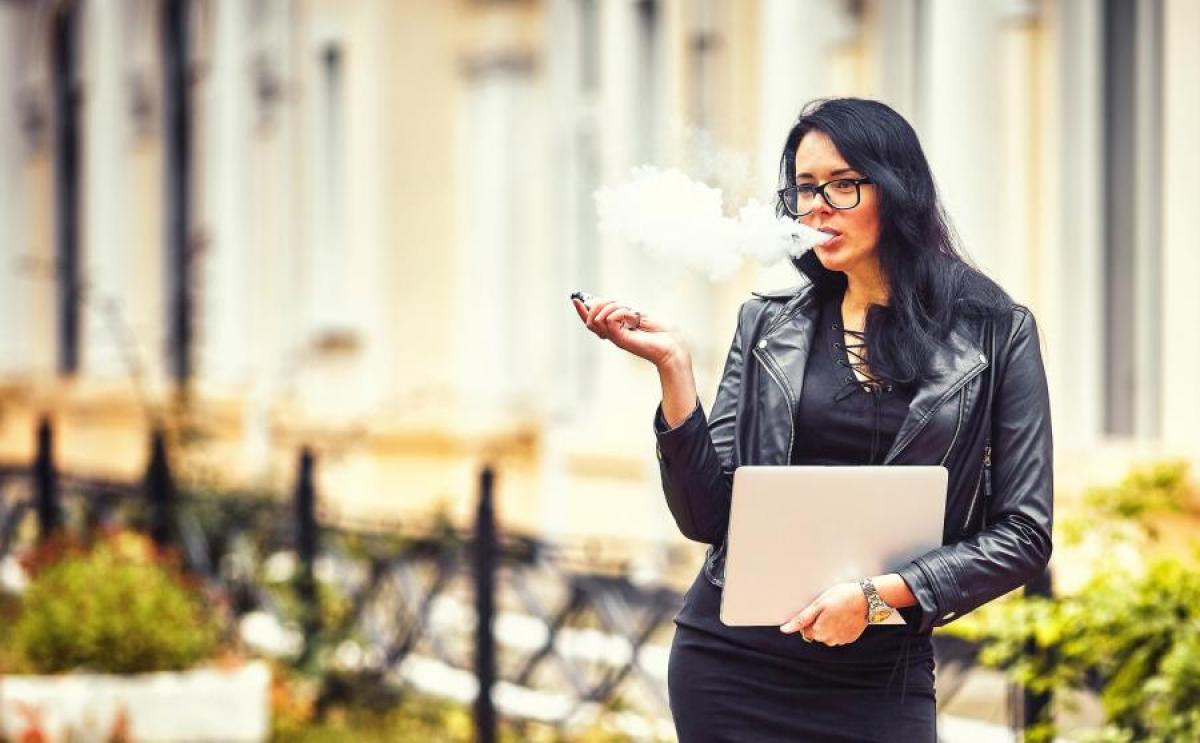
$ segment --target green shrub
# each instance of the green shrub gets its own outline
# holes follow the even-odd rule
[[[359,743],[470,743],[476,739],[471,707],[454,702],[422,694],[408,693],[394,706],[388,709],[367,708],[360,705],[340,706],[328,710],[323,720],[310,719],[303,721],[283,719],[275,708],[271,743],[340,743],[344,741]],[[530,722],[525,724],[501,718],[498,722],[497,737],[499,743],[632,743],[636,738],[607,729],[602,721],[595,722],[578,731],[567,731],[545,723]]]
[[[186,669],[214,653],[218,635],[216,623],[199,595],[187,587],[175,568],[156,556],[153,546],[143,537],[126,532],[103,539],[87,549],[67,548],[37,571],[23,597],[10,639],[16,652],[34,673],[56,673],[78,669],[96,672],[129,673]]]
[[[985,606],[940,631],[982,643],[980,661],[986,666],[1006,669],[1012,679],[1035,692],[1078,691],[1098,687],[1107,725],[1085,739],[1105,742],[1200,740],[1200,544],[1191,544],[1194,555],[1166,555],[1157,545],[1158,534],[1150,518],[1186,510],[1190,495],[1185,464],[1170,462],[1135,470],[1119,486],[1093,489],[1084,499],[1084,508],[1077,517],[1063,521],[1064,542],[1069,544],[1090,535],[1102,547],[1090,573],[1092,577],[1080,592],[1051,599],[1014,597]],[[1055,730],[1049,717],[1027,731],[1026,741],[1050,741]],[[1133,547],[1142,559],[1142,565],[1122,565],[1116,546]]]

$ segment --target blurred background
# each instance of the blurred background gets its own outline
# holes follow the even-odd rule
[[[299,633],[306,650],[275,651],[330,698],[329,668],[392,674],[397,686],[471,702],[475,687],[439,680],[478,656],[442,645],[436,630],[489,584],[467,558],[496,553],[497,633],[504,719],[546,718],[564,735],[566,714],[533,713],[517,692],[540,685],[530,663],[554,666],[568,697],[612,709],[619,694],[642,701],[644,728],[622,717],[621,736],[671,736],[661,691],[672,613],[704,550],[679,536],[662,499],[651,422],[660,391],[653,367],[595,339],[580,323],[567,298],[576,288],[617,298],[675,322],[691,343],[701,398],[710,407],[740,304],[751,292],[798,284],[793,267],[748,265],[724,282],[650,256],[597,230],[594,193],[644,163],[674,168],[724,191],[728,203],[772,199],[784,135],[804,102],[831,94],[881,98],[906,116],[919,133],[965,253],[1038,317],[1053,404],[1058,512],[1065,515],[1146,462],[1199,460],[1200,187],[1200,2],[1178,0],[0,0],[0,373],[1,550],[14,587],[37,576],[29,556],[52,528],[74,533],[142,525],[226,598],[226,626],[250,614]],[[1011,680],[991,684],[971,655],[938,695],[952,717],[992,724],[1005,741],[1020,715]],[[312,580],[344,598],[344,617],[307,620],[248,588],[289,555],[298,560],[298,596],[328,610]],[[596,672],[556,633],[586,613],[629,662]],[[1055,550],[1053,591],[1069,595],[1093,579],[1095,550]],[[1197,500],[1192,489],[1155,534],[1169,552],[1190,545]],[[239,528],[258,546],[250,563],[232,558]],[[480,522],[500,529],[494,551],[479,550]],[[243,624],[227,641],[254,656]],[[381,630],[370,609],[403,623]],[[613,683],[562,681],[595,672]],[[304,719],[325,725],[321,703]]]

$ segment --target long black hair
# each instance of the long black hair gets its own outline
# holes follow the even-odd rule
[[[867,309],[865,331],[872,370],[901,385],[915,385],[929,377],[928,365],[936,348],[945,344],[952,325],[960,314],[978,317],[1002,315],[1012,307],[1013,299],[998,285],[966,260],[960,251],[937,194],[933,176],[915,131],[901,115],[882,102],[855,98],[829,98],[807,103],[789,132],[780,161],[781,186],[795,185],[795,155],[801,139],[814,129],[828,136],[847,163],[876,184],[880,214],[878,256],[890,294],[889,305],[872,304]],[[811,279],[820,295],[841,294],[847,285],[845,273],[824,268],[813,250],[793,259],[795,267]],[[781,203],[776,208],[781,217],[786,216]]]

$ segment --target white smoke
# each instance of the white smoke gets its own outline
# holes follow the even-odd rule
[[[657,259],[680,263],[717,281],[728,279],[735,274],[746,256],[770,266],[790,256],[797,256],[831,237],[794,220],[777,218],[772,207],[752,199],[739,209],[736,217],[726,216],[722,190],[691,179],[676,169],[662,169],[652,166],[640,166],[633,169],[630,180],[618,185],[601,187],[595,194],[601,230],[639,247]]]

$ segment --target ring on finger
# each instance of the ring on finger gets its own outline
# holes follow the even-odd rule
[[[641,314],[639,311],[635,311],[630,307],[626,305],[619,305],[619,308],[632,312],[634,317],[634,325],[629,325],[624,317],[622,320],[622,325],[629,330],[636,330],[640,328],[641,324]]]

